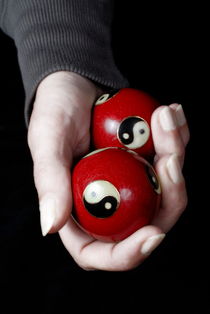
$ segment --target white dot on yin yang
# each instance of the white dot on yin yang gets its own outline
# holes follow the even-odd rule
[[[123,135],[122,135],[124,139],[128,139],[129,138],[129,134],[127,133],[123,133]]]
[[[110,202],[106,202],[105,204],[105,208],[108,210],[111,209],[112,205]]]

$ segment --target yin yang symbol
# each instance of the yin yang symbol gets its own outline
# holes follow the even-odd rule
[[[104,94],[98,98],[98,99],[95,103],[95,105],[99,105],[103,103],[108,100],[110,96],[109,96],[108,92],[107,94]]]
[[[114,91],[110,91],[109,93],[104,94],[99,97],[95,103],[95,105],[100,105],[104,103],[113,97],[118,93],[118,90],[112,90]]]
[[[161,187],[158,179],[156,174],[154,170],[151,166],[146,166],[146,169],[148,177],[150,182],[153,187],[154,191],[158,194],[161,194]]]
[[[142,147],[147,141],[149,137],[150,133],[150,129],[148,123],[143,119],[139,117],[134,116],[130,116],[132,117],[125,118],[120,124],[117,135],[119,140],[122,144],[128,148],[132,149],[136,149]]]
[[[90,214],[98,218],[107,218],[113,215],[116,211],[119,206],[120,200],[120,195],[118,191],[115,186],[111,183],[107,181],[103,180],[97,180],[88,184],[85,189],[83,193],[83,202],[86,209]]]

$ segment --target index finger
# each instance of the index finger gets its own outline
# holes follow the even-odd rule
[[[186,125],[186,119],[182,116],[182,124],[180,116],[181,116],[180,105],[179,107],[178,103],[176,107],[166,106],[161,106],[157,108],[154,112],[152,116],[151,125],[154,144],[156,153],[158,158],[166,155],[177,154],[180,158],[184,156],[185,149],[186,143],[187,145],[189,131],[187,127],[183,127]],[[182,139],[185,138],[185,141]]]

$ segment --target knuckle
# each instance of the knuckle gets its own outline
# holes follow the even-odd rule
[[[183,198],[179,205],[180,205],[179,208],[180,212],[183,212],[186,208],[188,203],[188,199],[187,196],[184,198]]]
[[[27,142],[30,149],[31,151],[33,147],[33,144],[35,136],[33,130],[32,132],[32,128],[30,125],[29,128],[27,135]]]
[[[128,271],[132,270],[135,266],[131,261],[125,261],[127,262],[122,262],[117,265],[114,269],[117,271],[117,270],[120,271]]]
[[[132,261],[129,257],[125,257],[124,255],[124,258],[115,260],[112,260],[112,269],[116,271],[127,271],[132,269],[133,268]]]
[[[86,271],[96,270],[96,269],[88,264],[87,261],[84,260],[80,257],[76,258],[74,258],[75,261],[79,267]]]
[[[39,185],[42,183],[40,182],[44,183],[49,177],[50,179],[49,172],[49,167],[45,159],[42,159],[34,163],[34,179],[36,184]]]
[[[84,271],[88,271],[86,272],[91,271],[96,271],[97,269],[89,267],[84,266],[86,267],[84,267],[79,265],[81,269],[82,268]]]
[[[185,154],[185,149],[184,145],[180,145],[178,149],[177,150],[177,154],[179,157],[183,157]]]
[[[183,197],[182,198],[180,197],[176,202],[176,211],[180,214],[182,214],[186,208],[188,203],[188,199],[187,196]]]
[[[37,161],[39,162],[34,162],[34,174],[37,176],[42,176],[46,174],[47,170],[48,166],[47,168],[46,162],[43,158],[42,160]]]
[[[36,140],[40,138],[40,129],[41,123],[38,123],[40,122],[36,120],[38,119],[33,119],[32,116],[29,124],[29,126],[27,136],[27,140],[29,147],[30,148],[31,148]],[[34,115],[33,112],[32,115]]]

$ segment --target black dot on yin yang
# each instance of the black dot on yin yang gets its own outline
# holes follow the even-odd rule
[[[135,124],[144,120],[138,117],[129,117],[125,119],[124,119],[120,125],[118,131],[118,137],[122,144],[127,145],[131,144],[134,140],[134,135],[133,131]],[[140,135],[145,133],[145,131],[143,128],[139,130]]]
[[[139,132],[140,134],[144,134],[145,133],[145,129],[140,129]]]
[[[116,198],[112,196],[106,196],[98,202],[96,203],[89,203],[84,197],[83,199],[84,205],[90,214],[98,218],[107,218],[113,215],[117,209],[118,205],[118,202]]]
[[[97,105],[102,104],[106,102],[118,93],[119,90],[118,89],[114,89],[110,91],[109,92],[109,93],[104,94],[100,96],[97,100],[95,104]]]

